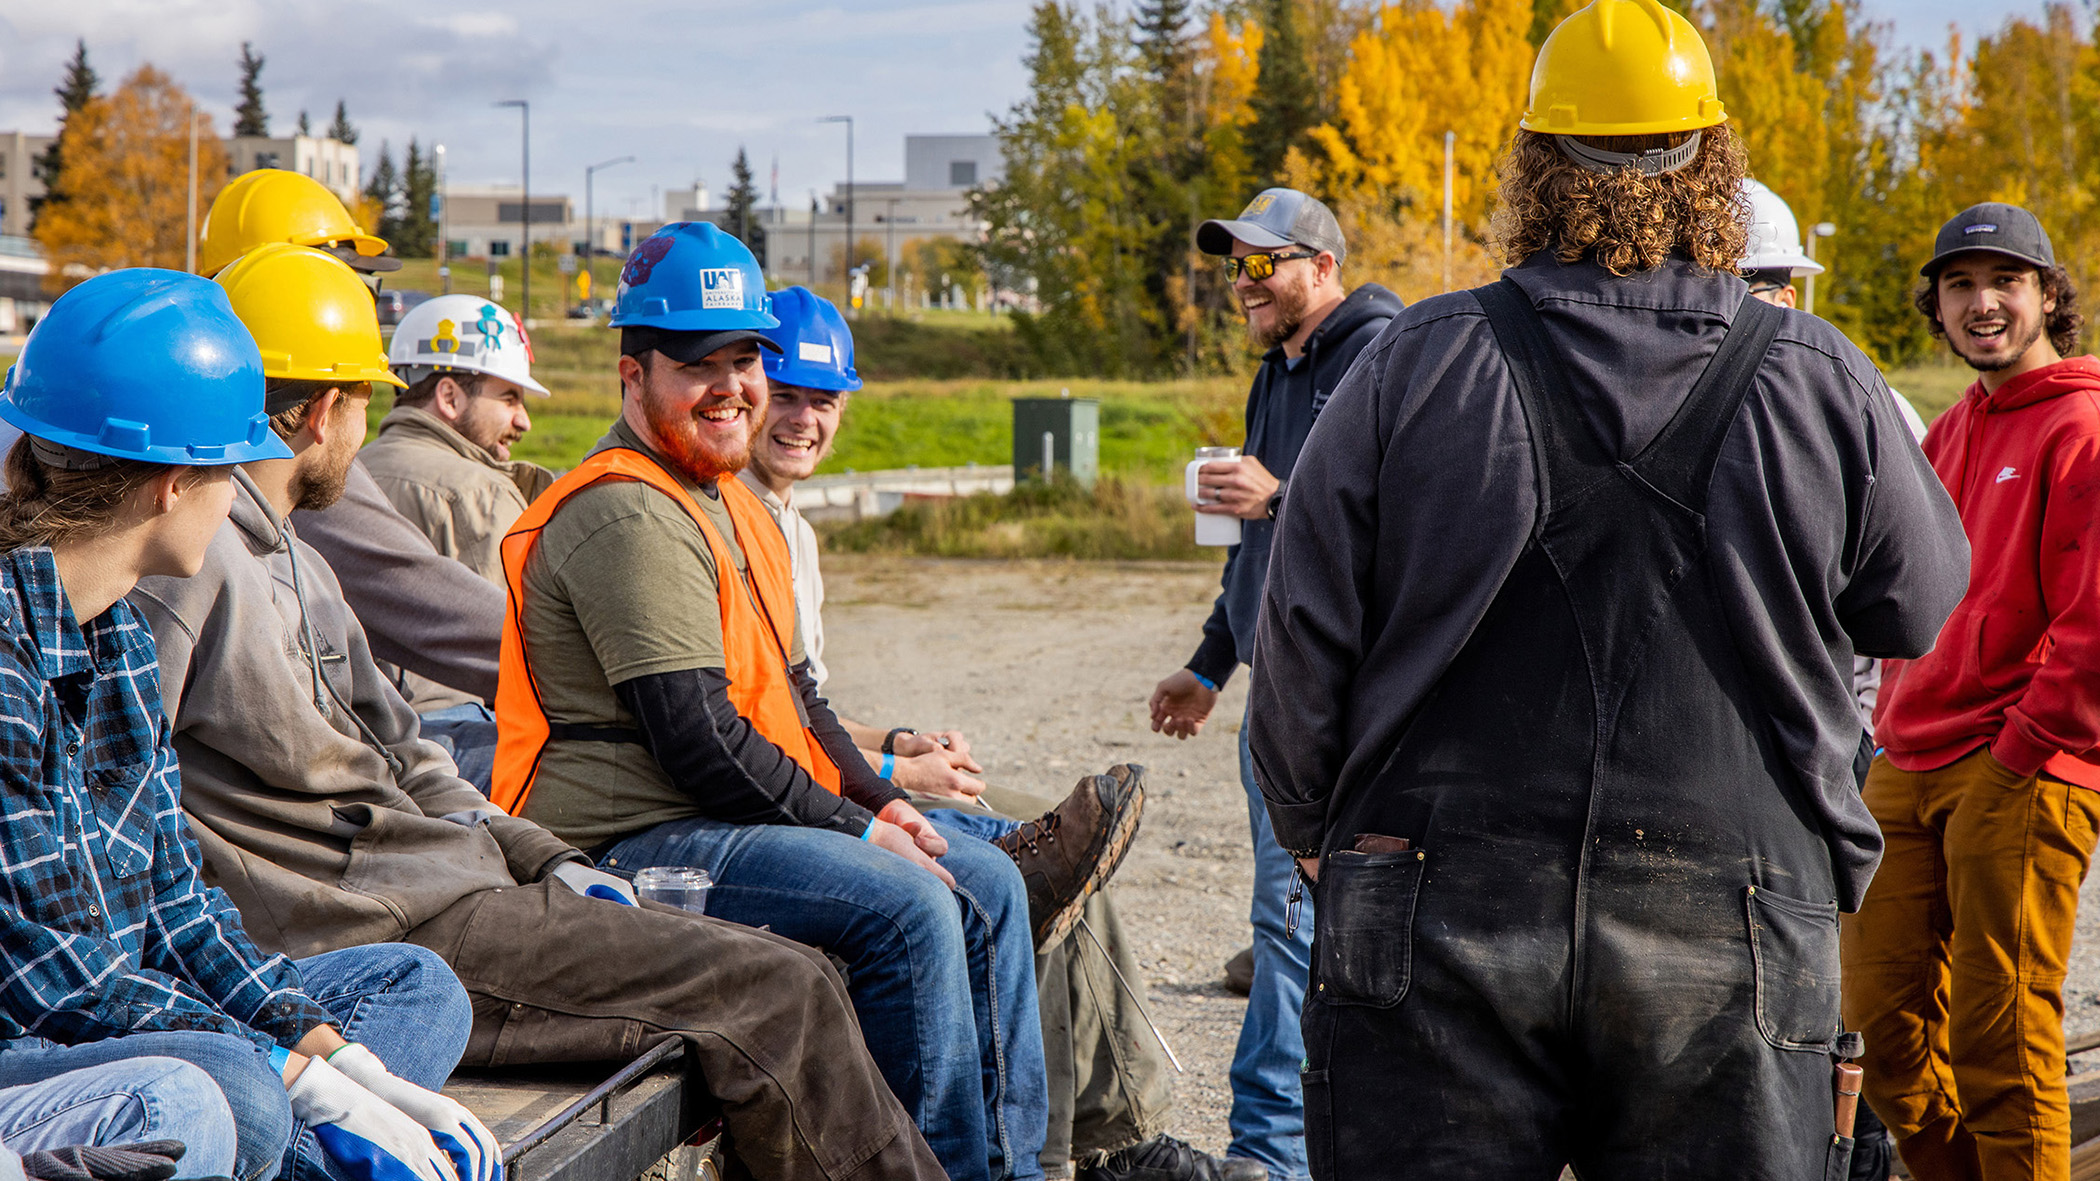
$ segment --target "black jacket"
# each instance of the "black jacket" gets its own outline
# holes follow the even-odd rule
[[[1375,777],[1413,715],[1467,641],[1533,533],[1538,496],[1531,437],[1504,360],[1473,292],[1426,299],[1396,319],[1332,398],[1306,445],[1306,464],[1278,521],[1248,723],[1254,774],[1284,849],[1319,849],[1335,804]],[[1861,735],[1851,681],[1853,656],[1906,657],[1926,652],[1966,588],[1970,556],[1959,518],[1872,363],[1827,321],[1789,310],[1722,448],[1706,511],[1707,561],[1763,712],[1830,848],[1842,909],[1856,911],[1883,846],[1853,773]],[[1538,307],[1585,416],[1626,455],[1654,437],[1683,401],[1748,292],[1738,278],[1699,273],[1681,259],[1650,273],[1616,279],[1589,262],[1563,266],[1544,254],[1508,272]]]
[[[1255,457],[1274,477],[1287,482],[1314,421],[1356,359],[1404,306],[1397,296],[1377,284],[1365,284],[1353,290],[1308,338],[1303,358],[1295,368],[1288,366],[1281,346],[1267,353],[1252,385],[1245,415],[1247,435],[1241,453]],[[1186,667],[1222,687],[1239,664],[1251,661],[1274,521],[1242,521],[1242,543],[1228,548],[1220,594],[1203,629],[1203,641]]]

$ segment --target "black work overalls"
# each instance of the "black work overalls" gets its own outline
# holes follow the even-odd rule
[[[1726,342],[1664,430],[1627,459],[1607,455],[1580,412],[1530,299],[1507,280],[1478,292],[1515,378],[1534,445],[1540,508],[1532,537],[1470,639],[1412,719],[1380,775],[1336,806],[1318,886],[1314,980],[1305,1011],[1307,1148],[1316,1178],[1553,1178],[1567,1162],[1586,1180],[1818,1179],[1850,1153],[1833,1135],[1832,1052],[1839,1033],[1837,910],[1829,849],[1774,741],[1714,593],[1703,513],[1718,455],[1781,315],[1747,298]],[[1408,852],[1354,853],[1359,833],[1410,839]]]

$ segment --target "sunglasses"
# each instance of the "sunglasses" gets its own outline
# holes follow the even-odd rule
[[[1243,272],[1251,281],[1260,282],[1269,279],[1275,272],[1277,262],[1315,258],[1319,252],[1302,251],[1294,253],[1256,252],[1240,257],[1227,257],[1222,260],[1227,281],[1236,281]]]

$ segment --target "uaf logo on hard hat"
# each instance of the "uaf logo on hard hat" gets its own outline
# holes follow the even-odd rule
[[[699,272],[702,286],[702,309],[741,309],[744,301],[743,282],[744,277],[741,269],[732,267],[720,268],[704,268]]]

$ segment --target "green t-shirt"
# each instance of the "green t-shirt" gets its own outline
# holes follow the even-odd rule
[[[643,483],[622,480],[603,482],[570,496],[543,529],[525,566],[522,620],[530,666],[547,716],[551,722],[635,729],[638,723],[619,701],[612,686],[635,677],[693,669],[724,669],[718,575],[706,538],[678,502]],[[634,743],[552,740],[545,749],[524,815],[582,849],[660,823],[701,814],[694,801],[669,781],[646,748]],[[715,489],[695,484],[658,459],[685,487],[723,538],[742,577],[746,564],[727,510]],[[623,446],[657,457],[621,419],[591,451]],[[791,661],[804,658],[798,625]]]

